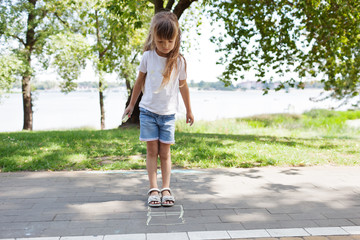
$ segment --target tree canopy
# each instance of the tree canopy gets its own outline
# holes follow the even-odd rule
[[[5,44],[5,48],[1,48],[2,60],[8,63],[4,65],[0,64],[0,71],[5,73],[1,77],[0,81],[2,85],[8,86],[18,78],[22,78],[22,93],[23,99],[24,121],[23,130],[32,130],[33,124],[33,102],[31,90],[31,80],[36,71],[35,65],[33,60],[35,59],[40,63],[38,67],[42,67],[47,68],[48,64],[43,54],[45,45],[49,37],[61,31],[62,27],[59,20],[62,12],[65,8],[62,1],[56,0],[51,1],[49,0],[40,1],[36,0],[20,0],[16,1],[8,0],[0,1],[0,42]]]
[[[131,80],[135,80],[138,58],[151,16],[149,9],[159,12],[164,10],[173,12],[180,18],[187,9],[195,2],[210,6],[209,12],[215,24],[222,23],[226,33],[222,36],[213,36],[212,41],[218,43],[219,51],[224,53],[224,57],[219,60],[219,64],[225,64],[227,68],[220,79],[228,85],[234,80],[243,79],[246,71],[254,70],[256,79],[264,83],[278,80],[275,75],[283,79],[277,90],[290,86],[295,87],[303,87],[303,82],[310,78],[319,78],[324,85],[324,89],[331,92],[331,96],[340,99],[359,98],[360,88],[360,2],[356,0],[264,0],[257,1],[243,0],[214,1],[210,0],[140,0],[136,1],[128,0],[2,0],[0,4],[0,42],[5,44],[0,45],[0,92],[9,90],[16,80],[21,79],[22,85],[24,116],[24,129],[32,130],[32,109],[31,80],[36,74],[36,70],[41,68],[46,69],[51,63],[56,69],[58,74],[64,81],[62,87],[66,92],[74,89],[76,80],[88,60],[92,62],[99,79],[99,88],[102,129],[104,125],[105,117],[102,93],[106,85],[104,73],[118,72],[120,77],[125,78],[127,87],[131,89]],[[184,25],[194,26],[194,21],[186,20]],[[202,16],[193,16],[198,21]],[[297,73],[298,77],[292,77],[293,72]],[[202,8],[203,15],[207,12]]]
[[[218,51],[224,52],[224,56],[218,63],[227,65],[226,70],[222,76],[222,81],[237,80],[244,77],[244,73],[251,69],[256,70],[257,80],[265,82],[274,78],[268,74],[272,72],[281,77],[285,78],[284,84],[280,85],[278,89],[284,88],[285,83],[295,86],[295,79],[287,76],[291,72],[296,72],[301,82],[309,78],[320,77],[326,91],[331,91],[331,96],[340,99],[344,99],[359,96],[360,84],[360,2],[356,0],[277,0],[271,1],[232,0],[214,2],[211,13],[216,21],[223,21],[228,38],[224,36],[213,37],[213,41],[218,43],[219,47]]]
[[[85,59],[92,62],[93,67],[98,78],[98,82],[101,130],[105,128],[105,119],[104,92],[106,85],[105,73],[112,73],[116,70],[123,70],[118,66],[122,59],[128,60],[131,54],[130,47],[135,41],[136,30],[142,27],[144,22],[149,21],[145,14],[148,7],[146,1],[137,1],[123,0],[119,1],[109,0],[76,0],[74,1],[69,1],[68,6],[72,13],[64,21],[66,26],[69,26],[69,31],[63,34],[56,35],[53,39],[56,44],[50,44],[55,50],[49,53],[55,55],[54,62],[60,76],[65,80],[63,86],[68,91],[73,90],[77,85],[73,82],[78,78],[81,68],[86,63]],[[129,65],[126,61],[121,63]]]

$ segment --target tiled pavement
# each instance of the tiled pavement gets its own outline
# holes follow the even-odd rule
[[[170,240],[188,240],[211,239],[228,240],[226,239],[239,240],[360,240],[360,235],[343,235],[321,236],[313,236],[281,237],[271,237],[249,238],[232,238],[228,237],[223,239],[224,235],[222,232],[180,232],[178,233],[160,233],[138,234],[113,235],[97,236],[83,236],[61,237],[51,237],[29,238],[19,238],[3,239],[6,240]],[[232,231],[235,233],[237,231]]]
[[[38,172],[0,173],[0,239],[19,239],[66,240],[97,239],[105,240],[118,239],[172,239],[228,239],[264,237],[260,239],[299,239],[314,240],[337,239],[360,239],[360,167],[328,167],[284,168],[272,168],[191,170],[174,170],[172,176],[172,187],[177,200],[175,208],[148,209],[145,203],[148,183],[146,171],[80,172]],[[256,233],[265,235],[250,235]]]

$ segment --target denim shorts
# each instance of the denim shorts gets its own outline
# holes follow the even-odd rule
[[[168,144],[175,144],[175,114],[167,115],[160,115],[149,111],[143,108],[140,108],[140,141],[153,141],[158,140],[163,143]]]

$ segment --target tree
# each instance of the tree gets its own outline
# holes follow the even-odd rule
[[[258,81],[266,82],[270,77],[266,74],[273,71],[282,78],[292,71],[297,72],[300,79],[300,87],[305,78],[324,75],[321,80],[324,85],[324,89],[331,92],[331,96],[340,99],[346,99],[359,96],[360,86],[360,2],[355,0],[280,0],[268,1],[233,0],[227,1],[215,2],[211,13],[216,21],[223,21],[227,34],[227,39],[223,36],[211,39],[219,44],[219,51],[225,52],[225,57],[219,60],[219,64],[227,64],[226,70],[222,75],[221,80],[228,83],[239,78],[244,78],[244,72],[252,69],[256,69]],[[285,80],[276,90],[284,88],[286,84],[295,87],[295,79],[290,78]]]
[[[70,92],[76,89],[77,85],[74,81],[80,76],[81,72],[86,66],[86,61],[91,55],[91,47],[86,38],[81,34],[72,32],[68,30],[52,36],[50,37],[48,42],[45,46],[46,52],[49,58],[49,63],[52,67],[56,69],[57,73],[63,81],[60,85],[62,91],[66,93]]]
[[[151,20],[150,7],[148,0],[130,1],[132,0],[124,1],[123,5],[117,0],[113,0],[109,2],[109,9],[119,18],[126,22],[128,28],[123,28],[123,32],[126,36],[125,40],[121,44],[121,51],[114,60],[115,72],[117,72],[119,79],[124,80],[126,88],[127,88],[128,96],[131,94],[133,85],[135,81],[137,72],[137,68],[139,64],[139,56],[142,54],[143,42],[146,37],[147,32],[150,21]],[[128,121],[129,124],[131,121]]]
[[[64,8],[61,1],[56,1],[20,0],[16,1],[10,0],[3,0],[0,4],[0,35],[2,42],[6,45],[6,49],[1,61],[7,61],[5,65],[1,64],[1,82],[13,82],[19,76],[22,82],[22,87],[23,109],[24,115],[23,130],[33,130],[33,107],[31,85],[31,80],[35,73],[34,63],[33,61],[36,57],[41,63],[44,46],[49,37],[61,30],[58,18]],[[46,60],[42,66],[46,68]]]
[[[72,91],[77,87],[74,81],[78,78],[81,68],[85,66],[86,59],[91,61],[98,79],[98,83],[101,129],[105,129],[105,116],[104,91],[107,85],[105,77],[105,73],[112,73],[118,69],[122,59],[126,59],[130,56],[129,49],[130,43],[136,42],[134,35],[135,30],[141,28],[146,20],[146,15],[139,14],[147,9],[147,1],[113,0],[78,0],[76,1],[69,1],[68,6],[72,14],[68,14],[65,18],[62,18],[63,24],[68,27],[68,32],[60,34],[52,38],[53,42],[49,46],[49,54],[54,55],[53,65],[58,71],[58,73],[64,80],[63,86],[66,91]],[[123,69],[124,72],[129,70]]]

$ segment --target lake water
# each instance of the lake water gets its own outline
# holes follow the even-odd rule
[[[242,117],[265,113],[300,113],[315,108],[330,108],[338,105],[338,103],[332,100],[317,102],[310,101],[310,98],[319,96],[321,90],[310,90],[291,90],[288,94],[284,91],[275,92],[271,92],[267,95],[262,96],[262,91],[254,90],[244,91],[201,91],[191,90],[191,101],[195,120],[214,120],[226,118],[231,118]],[[35,92],[33,130],[67,129],[85,127],[100,129],[100,116],[98,92],[74,92],[67,94],[59,92],[45,92]],[[21,94],[9,94],[1,99],[0,108],[0,132],[15,131],[21,131],[23,123],[22,100]],[[105,100],[106,122],[106,129],[116,128],[120,124],[127,96],[125,90],[118,90],[116,91],[107,91]],[[184,108],[181,100],[181,104],[180,113],[176,116],[180,118],[184,117]]]

